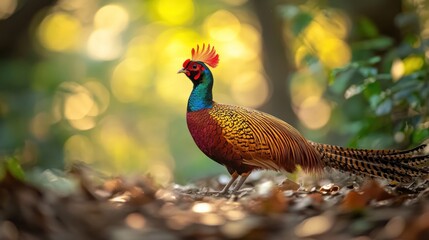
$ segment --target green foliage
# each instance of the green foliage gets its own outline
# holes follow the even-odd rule
[[[10,157],[6,158],[1,161],[0,170],[0,179],[1,179],[5,176],[6,172],[8,172],[16,178],[22,180],[24,180],[25,176],[25,174],[18,159],[14,157]]]
[[[286,5],[282,7],[281,6],[280,11],[281,15],[291,23],[291,30],[294,36],[298,36],[301,32],[305,30],[308,25],[313,21],[314,17],[312,13],[299,9],[297,6],[291,5]]]
[[[352,140],[352,145],[362,145],[362,139],[373,136],[385,136],[384,142],[391,142],[391,140],[396,134],[398,142],[405,142],[406,145],[411,144],[417,144],[429,137],[429,132],[427,128],[424,124],[428,119],[429,75],[427,64],[423,64],[419,67],[397,79],[389,72],[382,72],[377,65],[378,65],[384,60],[377,55],[365,61],[355,61],[340,69],[336,69],[331,72],[330,94],[339,102],[339,109],[343,108],[350,107],[347,103],[341,103],[341,101],[358,101],[362,103],[357,105],[368,107],[355,108],[360,119],[347,119],[351,122],[358,122],[360,127],[354,128],[351,134],[354,136]],[[409,55],[402,58],[406,61]]]
[[[400,29],[400,35],[393,31],[385,34],[387,21],[373,23],[376,19],[361,13],[358,17],[349,16],[348,12],[354,12],[348,3],[337,4],[345,9],[336,8],[335,3],[325,6],[310,1],[299,6],[287,4],[280,8],[280,13],[289,29],[291,39],[297,42],[289,45],[305,46],[306,52],[296,52],[297,56],[304,53],[304,57],[299,58],[304,67],[297,66],[320,76],[325,73],[316,70],[321,66],[329,73],[325,76],[329,85],[325,93],[324,97],[332,103],[333,109],[330,125],[321,131],[328,131],[330,136],[319,140],[341,144],[341,140],[329,139],[338,136],[349,138],[348,145],[355,147],[382,148],[401,148],[420,143],[429,137],[428,121],[429,117],[429,68],[425,54],[425,40],[421,38],[419,24],[421,18],[415,11],[397,12],[388,29]],[[344,39],[347,43],[352,56],[350,62],[344,66],[332,69],[321,54],[323,46],[322,38],[314,42],[313,36],[324,37],[320,33],[307,35],[302,33],[313,31],[309,27],[311,23],[324,29],[331,27],[331,37],[340,32],[341,26],[335,16],[344,16],[348,14],[349,26],[348,37]],[[326,14],[333,13],[332,17],[322,18],[320,13]],[[333,55],[342,54],[339,47],[337,52],[332,51]]]

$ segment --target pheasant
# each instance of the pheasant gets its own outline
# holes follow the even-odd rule
[[[299,164],[305,172],[321,172],[325,167],[329,167],[356,174],[372,177],[378,177],[401,182],[410,182],[417,178],[426,177],[429,172],[423,165],[429,161],[429,154],[423,154],[426,143],[409,150],[375,150],[344,148],[337,146],[313,142],[306,139],[295,128],[283,121],[266,113],[244,107],[221,104],[213,101],[212,89],[214,81],[213,75],[208,66],[214,68],[218,65],[219,57],[214,48],[203,44],[201,50],[199,45],[191,50],[192,59],[187,59],[178,73],[183,73],[193,82],[193,88],[188,100],[186,118],[189,131],[196,144],[203,153],[216,162],[225,166],[231,175],[231,179],[219,193],[227,193],[234,182],[240,177],[233,189],[233,193],[239,190],[252,171],[262,169],[281,171],[294,172]]]

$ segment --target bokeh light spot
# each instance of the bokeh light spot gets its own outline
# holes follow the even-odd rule
[[[319,43],[321,47],[318,50],[320,60],[328,67],[332,69],[344,66],[346,64],[350,61],[351,57],[351,51],[349,46],[343,40],[336,38],[327,38],[321,39]]]
[[[144,70],[146,65],[144,59],[131,58],[127,58],[117,65],[113,72],[111,82],[111,88],[114,95],[119,101],[124,102],[133,102],[139,100],[142,96],[142,92],[144,92],[148,86],[147,73],[148,72]]]
[[[189,22],[193,19],[194,13],[194,4],[192,0],[183,0],[179,1],[173,0],[157,0],[156,3],[156,8],[157,12],[162,20],[167,23],[173,25],[182,25]]]
[[[192,211],[198,213],[208,213],[213,211],[214,210],[212,205],[210,203],[202,202],[196,202],[192,207]]]
[[[392,64],[391,71],[392,78],[393,80],[397,80],[401,78],[404,74],[405,70],[404,64],[401,59],[395,59]]]
[[[69,124],[74,128],[78,130],[84,131],[87,130],[94,128],[96,126],[96,122],[94,118],[89,116],[86,116],[86,117],[79,119],[68,119]]]
[[[424,60],[423,58],[419,56],[412,55],[410,56],[409,56],[404,59],[403,58],[404,70],[404,75],[407,75],[412,73],[422,68],[424,64]]]
[[[88,114],[92,108],[94,104],[94,102],[88,90],[84,87],[76,83],[65,83],[61,85],[66,88],[70,91],[67,96],[64,102],[64,118],[74,120],[85,118],[84,117]]]
[[[231,12],[224,10],[219,10],[211,15],[205,20],[204,24],[204,28],[206,32],[208,32],[211,37],[219,41],[230,41],[235,38],[238,34],[240,30],[240,22]]]
[[[105,112],[109,105],[110,101],[110,94],[106,87],[102,84],[99,82],[95,80],[91,80],[82,85],[89,91],[90,91],[92,96],[95,103],[90,111],[87,115],[90,116],[96,116],[104,112]]]
[[[12,15],[15,11],[17,6],[17,0],[4,0],[0,1],[0,19],[5,19]]]
[[[124,30],[128,25],[129,19],[129,15],[126,9],[120,5],[112,4],[104,6],[97,11],[94,17],[94,27],[97,29],[103,28],[108,29],[114,32],[119,32]]]
[[[71,15],[64,13],[60,12],[56,12],[49,15],[43,20],[39,27],[38,31],[38,35],[40,42],[46,49],[54,51],[63,51],[71,49],[75,47],[79,41],[82,29],[80,22],[76,18]]]
[[[327,102],[323,99],[314,96],[308,98],[304,101],[302,103],[299,107],[298,114],[297,114],[300,119],[304,124],[304,125],[310,129],[318,129],[326,125],[330,119],[331,113],[331,108]]]
[[[116,32],[109,29],[99,29],[92,32],[88,39],[87,46],[88,55],[92,58],[96,60],[111,60],[115,59],[119,57],[122,51],[122,42],[119,35]]]
[[[125,219],[126,224],[130,227],[134,229],[141,229],[145,227],[146,223],[146,221],[143,215],[138,213],[130,213]]]
[[[269,95],[269,88],[266,79],[259,73],[254,71],[250,71],[237,76],[231,84],[231,89],[234,100],[237,101],[238,104],[243,105],[248,107],[257,108],[264,104],[267,99]]]

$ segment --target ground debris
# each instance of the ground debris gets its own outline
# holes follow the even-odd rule
[[[159,186],[149,177],[118,177],[114,178],[98,177],[97,181],[89,169],[75,171],[69,176],[77,182],[75,191],[66,195],[19,180],[8,174],[0,181],[0,239],[110,239],[114,240],[143,239],[302,239],[429,239],[429,197],[427,183],[416,184],[412,186],[390,186],[373,180],[359,181],[350,180],[331,182],[325,179],[314,182],[313,186],[303,186],[283,177],[260,175],[253,179],[237,193],[224,196],[217,196],[217,191],[223,187],[224,177],[215,177],[199,181],[185,186],[174,184],[164,187]]]

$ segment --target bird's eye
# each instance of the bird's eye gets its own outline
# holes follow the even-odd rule
[[[197,64],[194,64],[192,67],[192,69],[197,69]]]

